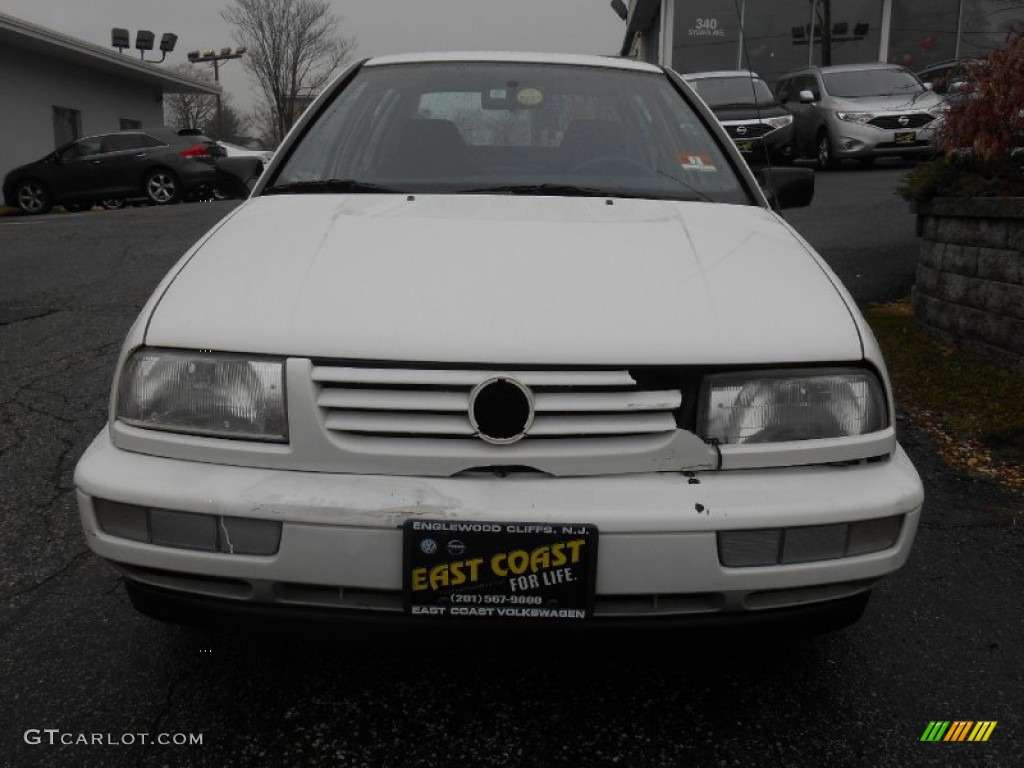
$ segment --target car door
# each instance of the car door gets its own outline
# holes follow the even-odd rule
[[[93,160],[98,172],[97,183],[102,184],[103,196],[118,197],[141,193],[141,183],[148,160],[150,150],[157,142],[145,133],[120,133],[103,136],[102,154]]]
[[[55,201],[80,199],[90,194],[96,175],[96,167],[93,162],[101,153],[102,136],[81,139],[58,150],[58,158],[53,168],[50,182],[51,192]]]

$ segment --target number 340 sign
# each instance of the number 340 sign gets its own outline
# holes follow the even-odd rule
[[[694,24],[688,31],[690,37],[725,37],[725,31],[719,27],[719,22],[717,18],[711,17],[697,17]]]

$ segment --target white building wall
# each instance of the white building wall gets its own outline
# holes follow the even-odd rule
[[[56,148],[53,126],[53,106],[81,111],[81,136],[120,130],[121,118],[139,121],[144,129],[164,126],[161,88],[117,77],[12,46],[0,46],[0,178],[12,168],[39,158]]]

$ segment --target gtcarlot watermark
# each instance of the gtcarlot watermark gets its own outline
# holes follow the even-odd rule
[[[147,732],[125,733],[91,733],[63,731],[59,729],[27,729],[23,737],[26,744],[33,745],[129,746],[138,745],[187,746],[203,746],[203,733],[164,733],[152,734]]]

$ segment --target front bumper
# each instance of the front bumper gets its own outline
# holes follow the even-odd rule
[[[863,125],[835,119],[830,126],[834,157],[840,158],[899,157],[931,155],[935,152],[934,139],[934,131],[935,121],[922,127],[893,130],[879,128],[869,124]],[[901,134],[913,134],[913,140],[898,140]]]
[[[599,618],[647,618],[675,615],[755,612],[844,599],[867,591],[875,581],[904,565],[915,535],[923,497],[920,480],[901,448],[888,460],[852,465],[674,474],[660,473],[560,479],[535,475],[478,475],[450,478],[350,475],[227,466],[148,456],[115,448],[105,430],[95,439],[76,469],[75,480],[87,544],[100,556],[120,566],[132,582],[191,596],[267,606],[300,606],[394,615],[402,611],[402,523],[410,518],[480,521],[591,523],[600,531],[594,615]],[[282,522],[281,546],[275,555],[255,556],[170,548],[113,536],[100,529],[94,503],[96,498],[161,509]],[[732,568],[720,564],[717,533],[725,531],[847,523],[901,515],[905,518],[895,545],[871,554],[784,565]]]

